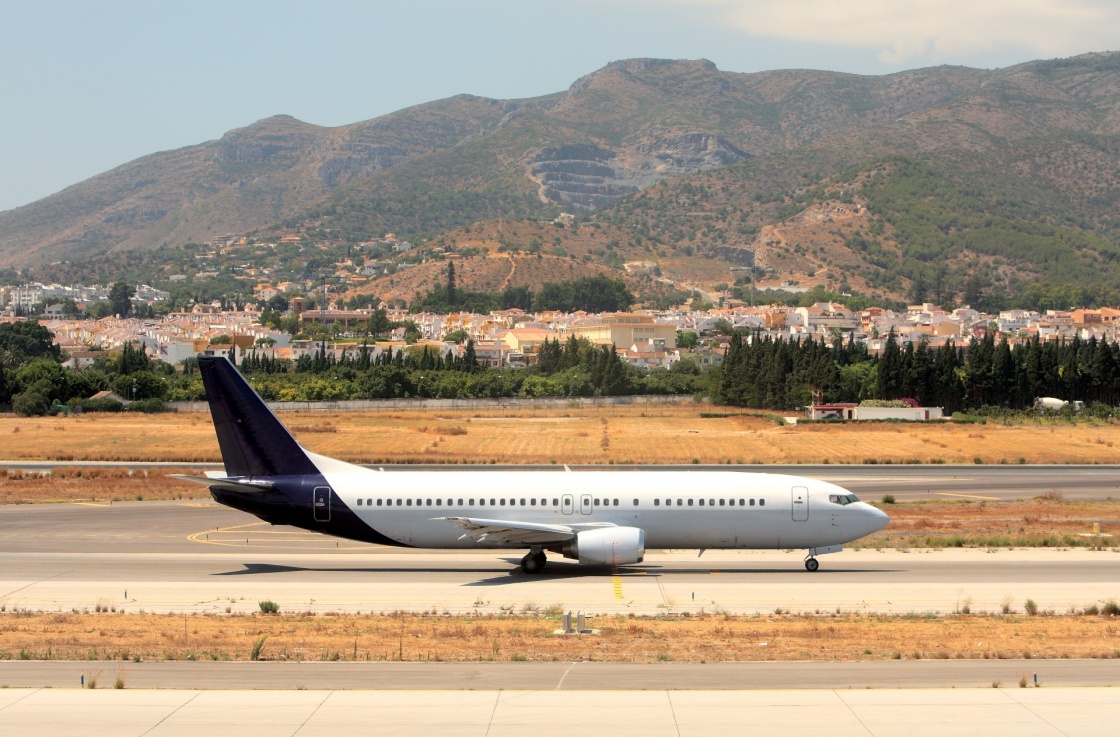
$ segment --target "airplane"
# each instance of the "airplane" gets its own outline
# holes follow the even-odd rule
[[[432,549],[528,549],[519,566],[525,574],[539,573],[546,564],[546,550],[591,567],[640,564],[649,549],[809,549],[803,563],[808,571],[818,571],[817,555],[841,552],[842,546],[887,526],[889,516],[842,488],[824,481],[783,474],[735,472],[647,471],[454,471],[405,474],[375,470],[317,454],[303,448],[227,358],[199,356],[198,361],[225,468],[224,472],[207,472],[207,476],[175,475],[182,480],[207,486],[216,501],[269,522],[375,544]]]

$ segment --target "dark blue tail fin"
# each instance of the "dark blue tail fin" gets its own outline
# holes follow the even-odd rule
[[[198,362],[203,381],[227,475],[233,477],[317,474],[318,470],[294,438],[227,358],[199,356]]]

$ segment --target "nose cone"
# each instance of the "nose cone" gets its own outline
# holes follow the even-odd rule
[[[885,512],[869,505],[865,505],[864,515],[862,521],[866,527],[862,535],[869,535],[883,528],[889,524],[890,518]]]

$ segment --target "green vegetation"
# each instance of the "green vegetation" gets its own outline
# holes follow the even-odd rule
[[[1013,350],[1004,338],[997,343],[992,335],[970,341],[967,352],[949,343],[932,350],[925,341],[900,348],[892,335],[880,357],[870,356],[865,345],[837,340],[830,346],[817,340],[791,343],[764,338],[746,342],[741,335],[733,336],[721,373],[719,395],[726,403],[749,407],[790,409],[808,404],[815,389],[830,401],[856,402],[913,398],[925,406],[941,406],[951,413],[969,407],[987,417],[1032,408],[1035,397],[1060,396],[1085,402],[1088,416],[1109,417],[1120,398],[1120,344],[1074,339],[1066,343],[1040,342],[1037,338]]]

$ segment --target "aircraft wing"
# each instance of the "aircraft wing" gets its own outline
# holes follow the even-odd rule
[[[575,539],[579,526],[557,525],[500,520],[459,517],[444,517],[435,519],[451,522],[466,531],[462,537],[469,537],[477,542],[501,545],[536,545],[557,543]]]

